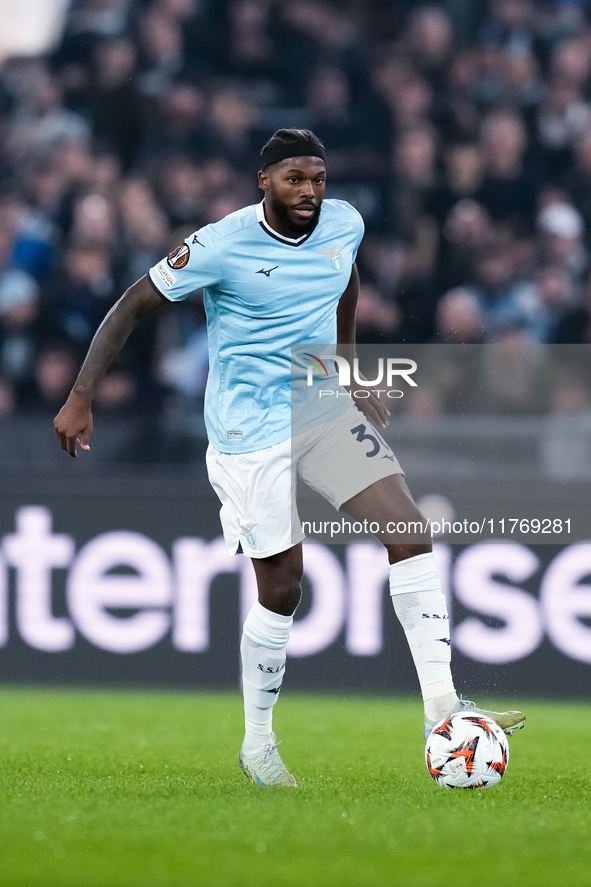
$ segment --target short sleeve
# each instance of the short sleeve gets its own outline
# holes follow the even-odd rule
[[[357,252],[364,235],[365,227],[363,219],[360,213],[356,209],[352,207],[354,215],[354,226],[357,237],[352,256],[352,261],[355,262],[357,256]]]
[[[220,263],[211,232],[207,226],[188,237],[167,256],[149,269],[149,277],[152,284],[163,297],[171,301],[182,301],[193,292],[202,288],[212,286],[220,281]]]

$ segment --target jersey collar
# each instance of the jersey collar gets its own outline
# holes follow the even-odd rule
[[[265,217],[263,205],[263,200],[255,207],[256,210],[257,220],[265,232],[278,241],[285,244],[297,247],[304,243],[311,235],[313,231],[307,233],[296,239],[285,237],[274,230],[268,223]]]

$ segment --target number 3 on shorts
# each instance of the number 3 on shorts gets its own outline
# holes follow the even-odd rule
[[[374,434],[366,434],[366,424],[360,424],[349,430],[354,435],[359,442],[367,441],[371,441],[373,445],[372,449],[365,453],[366,457],[370,458],[376,456],[380,449],[380,442]]]

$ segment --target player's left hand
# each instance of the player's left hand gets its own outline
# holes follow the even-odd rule
[[[372,421],[380,428],[385,428],[390,424],[388,420],[391,414],[384,403],[376,392],[370,387],[363,388],[363,394],[368,393],[368,396],[359,396],[360,391],[350,390],[351,396],[356,406]]]
[[[86,451],[90,450],[89,440],[93,429],[93,418],[89,401],[73,392],[71,392],[66,402],[54,420],[54,425],[60,447],[73,457],[77,457],[77,446]]]

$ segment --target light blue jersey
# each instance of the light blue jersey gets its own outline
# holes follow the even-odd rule
[[[266,448],[291,437],[292,346],[301,343],[336,343],[336,308],[347,285],[364,228],[360,214],[348,203],[338,200],[323,200],[319,220],[313,232],[295,240],[280,236],[266,223],[262,203],[239,210],[189,236],[182,245],[149,270],[149,279],[160,294],[169,301],[181,301],[203,288],[208,334],[210,367],[205,397],[205,420],[210,443],[224,453],[244,453]],[[322,415],[311,416],[309,424],[335,416],[350,405],[345,398],[330,398],[335,403],[322,405]],[[299,422],[298,431],[306,430]]]

